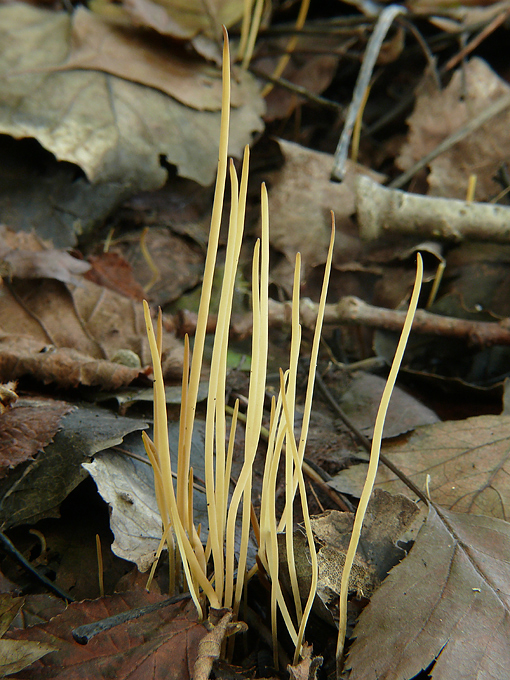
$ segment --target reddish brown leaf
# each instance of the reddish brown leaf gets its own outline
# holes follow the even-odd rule
[[[37,398],[20,400],[0,417],[0,478],[6,475],[8,469],[12,468],[26,460],[31,459],[51,441],[59,428],[62,417],[71,411],[73,407],[67,403],[50,399]]]
[[[143,289],[133,276],[133,270],[131,266],[119,253],[111,252],[107,252],[96,256],[92,256],[88,259],[92,267],[86,274],[86,278],[100,286],[108,288],[127,297],[140,301],[146,297]]]
[[[19,640],[26,639],[51,643],[58,650],[35,663],[18,677],[28,680],[51,678],[62,680],[105,680],[110,678],[136,680],[185,680],[191,677],[199,643],[207,631],[197,621],[196,611],[192,603],[170,605],[97,635],[86,645],[79,645],[72,637],[72,630],[81,625],[100,620],[131,609],[162,601],[166,598],[160,595],[137,592],[115,595],[111,597],[71,604],[64,613],[52,619],[49,623],[10,633],[7,637]]]

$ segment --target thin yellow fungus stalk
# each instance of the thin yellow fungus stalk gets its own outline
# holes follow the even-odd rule
[[[254,318],[255,323],[255,306],[258,305],[258,334],[254,336],[255,345],[252,357],[252,368],[248,400],[245,448],[245,463],[247,472],[243,492],[243,499],[241,533],[241,539],[234,605],[234,612],[237,613],[242,596],[246,566],[250,524],[251,491],[252,485],[252,470],[259,442],[263,411],[265,392],[268,350],[268,332],[269,318],[268,301],[269,279],[269,217],[268,198],[266,186],[263,182],[261,189],[261,224],[260,257],[260,287],[259,289],[258,261],[254,267],[254,279],[253,290],[257,289],[259,295],[253,296]]]
[[[273,78],[279,78],[283,73],[298,42],[299,35],[294,35],[289,41],[285,50],[286,53],[281,57],[272,75]],[[308,12],[310,4],[310,0],[301,0],[300,10],[295,25],[295,31],[298,32],[303,28]],[[272,83],[268,83],[261,92],[262,97],[267,96],[272,90],[274,86]]]
[[[178,456],[177,457],[178,462],[176,490],[178,507],[181,508],[184,499],[186,499],[186,490],[184,487],[187,479],[185,467],[186,456],[184,451],[185,441],[185,429],[188,401],[188,385],[189,375],[190,353],[189,336],[185,333],[184,342],[183,367],[181,394],[181,408],[179,424]],[[190,526],[185,523],[185,527],[188,533],[190,532]]]
[[[444,261],[440,261],[437,268],[433,283],[425,308],[429,309],[435,301],[443,276],[446,267],[446,263]]]
[[[466,201],[470,202],[474,201],[476,188],[477,180],[477,174],[470,174],[468,182],[468,186],[466,196]]]
[[[96,548],[98,567],[98,572],[99,594],[102,599],[104,596],[104,571],[102,550],[101,541],[99,534],[96,534]]]
[[[245,52],[248,40],[250,29],[252,12],[253,0],[244,0],[243,15],[241,29],[240,42],[238,50],[238,58],[242,60],[243,56]]]
[[[351,160],[356,163],[358,159],[360,136],[361,138],[361,132],[363,115],[370,92],[371,86],[369,85],[365,90],[356,118],[353,130],[351,149]]]
[[[302,466],[307,439],[310,421],[317,363],[327,295],[331,270],[335,235],[336,232],[334,215],[331,212],[331,218],[332,222],[330,240],[319,304],[317,318],[314,331],[307,384],[304,409],[298,449],[300,464]],[[293,484],[293,494],[295,495],[298,485],[297,474],[295,474]],[[284,514],[278,527],[278,531],[283,531],[285,528]]]
[[[225,375],[221,373],[223,351],[227,344],[231,305],[237,262],[234,248],[237,238],[230,230],[237,229],[238,187],[236,174],[231,161],[230,166],[231,192],[231,204],[230,223],[224,274],[220,299],[216,333],[215,333],[210,372],[205,435],[205,475],[209,528],[209,538],[213,559],[215,579],[215,589],[219,599],[223,596],[224,555],[222,542],[220,543],[222,531],[219,526],[215,488],[220,479],[224,482],[225,448],[225,416],[224,407]],[[214,469],[214,453],[216,443],[216,480]]]
[[[217,178],[216,182],[208,245],[195,336],[188,391],[184,432],[185,438],[183,445],[179,445],[179,450],[183,458],[179,462],[178,477],[181,472],[186,480],[189,466],[193,428],[203,355],[206,331],[218,245],[227,170],[227,159],[228,137],[230,114],[230,55],[227,32],[224,27],[223,65],[222,72],[222,107],[220,131],[219,156]],[[179,498],[179,509],[183,516],[186,511],[187,498]]]
[[[151,255],[146,243],[146,237],[149,229],[147,226],[142,232],[140,239],[140,248],[142,255],[146,262],[152,274],[151,280],[144,287],[144,291],[145,293],[149,292],[152,287],[161,279],[161,274]],[[105,245],[106,248],[106,242]]]
[[[144,300],[144,314],[153,365],[154,375],[155,407],[157,406],[154,416],[155,449],[157,453],[162,476],[164,500],[177,541],[190,592],[200,616],[203,614],[197,591],[192,585],[195,578],[213,606],[219,608],[220,604],[213,589],[201,567],[196,555],[184,530],[177,506],[172,480],[168,435],[166,409],[164,384],[161,364],[148,304]]]
[[[283,387],[284,380],[282,371],[280,377],[282,396],[282,402],[289,435],[288,439],[298,477],[304,524],[309,547],[311,567],[311,582],[309,594],[303,615],[300,622],[297,640],[295,644],[294,665],[297,664],[301,649],[306,624],[313,602],[317,588],[318,576],[318,564],[313,535],[308,508],[305,484],[300,460],[294,437],[293,428],[291,430],[291,424],[289,410],[289,405]],[[289,572],[291,568],[295,569],[295,563],[289,563]]]
[[[302,608],[294,557],[293,514],[293,504],[294,500],[293,485],[294,468],[293,459],[290,443],[291,438],[294,442],[294,408],[296,393],[297,370],[299,358],[299,351],[301,343],[301,327],[299,321],[299,306],[300,298],[299,294],[301,266],[301,255],[297,252],[295,263],[292,304],[291,343],[289,367],[289,376],[286,394],[282,396],[288,407],[285,416],[286,426],[285,481],[286,501],[284,513],[286,526],[285,536],[287,557],[291,586],[297,618],[298,627],[302,617]]]
[[[347,621],[347,601],[349,581],[352,566],[358,545],[364,518],[368,504],[373,488],[378,467],[384,424],[391,396],[406,347],[418,302],[423,276],[423,262],[420,254],[418,252],[416,278],[408,310],[400,338],[380,403],[375,423],[368,471],[356,513],[342,576],[339,603],[339,629],[336,654],[337,677],[340,677]]]
[[[249,34],[245,50],[241,53],[243,57],[242,62],[242,69],[248,69],[253,54],[254,48],[260,25],[264,3],[264,0],[256,0],[255,7],[250,25]]]

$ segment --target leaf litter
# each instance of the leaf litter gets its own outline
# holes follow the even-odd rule
[[[351,621],[364,606],[347,661],[352,678],[408,678],[428,667],[433,678],[472,677],[479,671],[497,679],[508,676],[507,586],[509,578],[505,553],[509,526],[497,517],[507,517],[505,416],[482,416],[458,422],[438,423],[426,408],[407,419],[408,397],[394,407],[389,434],[401,436],[385,443],[385,452],[422,489],[430,473],[429,489],[434,505],[412,545],[398,526],[386,536],[382,522],[403,519],[395,495],[382,502],[364,529],[394,557],[386,563],[366,535],[358,565],[367,578],[351,587]],[[80,7],[71,17],[22,5],[1,8],[4,35],[9,37],[0,128],[15,137],[36,137],[50,152],[79,166],[94,186],[118,187],[117,200],[137,189],[159,187],[167,176],[160,154],[180,172],[206,184],[213,178],[215,162],[218,79],[215,69],[173,42],[149,41],[140,24],[170,35],[195,37],[186,47],[212,54],[219,8],[210,3],[209,13],[179,18],[172,3],[126,0],[121,8],[95,2],[96,15]],[[95,260],[95,274],[86,262],[39,244],[17,244],[2,252],[4,284],[0,368],[5,379],[27,375],[60,390],[95,385],[110,391],[125,385],[130,390],[101,395],[136,414],[144,409],[147,350],[135,304],[152,278],[135,244],[130,253],[131,272],[118,251]],[[72,404],[72,413],[51,423],[33,420],[34,438],[30,441],[31,416],[26,414],[25,438],[6,453],[0,516],[5,528],[51,516],[85,474],[82,464],[98,454],[89,467],[103,470],[103,494],[115,508],[111,524],[117,544],[127,538],[126,557],[144,567],[154,549],[143,551],[144,538],[160,532],[155,515],[147,527],[133,514],[131,528],[119,529],[115,518],[127,519],[125,508],[138,505],[142,480],[154,501],[150,480],[135,472],[138,462],[107,450],[115,441],[129,448],[129,432],[145,427],[146,418],[119,419],[108,411]],[[357,233],[353,186],[328,182],[332,157],[282,140],[284,168],[272,176],[273,252],[277,263],[271,273],[280,293],[289,289],[288,263],[298,249],[303,251],[306,290],[314,292],[315,276],[324,261],[325,214],[335,206],[339,216],[333,294],[360,293],[395,307],[408,293],[407,243],[364,245]],[[183,661],[178,677],[190,677],[200,637],[211,643],[201,675],[206,678],[222,639],[205,638],[206,629],[180,615],[157,631],[140,618],[79,650],[69,635],[71,627],[149,601],[117,595],[70,606],[71,626],[61,618],[11,635],[32,641],[37,638],[57,640],[58,649],[33,665],[22,677],[105,677],[112,672],[121,677],[152,672],[170,673],[171,661]],[[486,86],[504,96],[506,83],[477,58],[466,61],[442,92],[420,89],[400,165],[405,168],[486,105]],[[500,126],[491,124],[430,163],[429,192],[464,198],[464,183],[472,169],[479,171],[478,199],[497,194],[505,155]],[[506,315],[504,274],[498,281],[492,303],[490,275],[484,281],[483,302],[479,278],[474,278],[483,250],[474,245],[473,264],[449,288],[460,319],[463,307],[483,304],[485,314]],[[190,248],[188,272],[180,255],[164,270],[159,287],[149,292],[164,305],[200,281],[201,253]],[[159,232],[149,193],[144,198],[152,250],[163,264],[168,250],[177,250],[183,235],[194,238],[190,224],[178,224],[171,203],[164,206],[166,232]],[[371,334],[341,327],[326,337],[328,357],[343,370],[371,353]],[[233,89],[243,122],[242,141],[261,128],[261,100],[250,76],[241,74]],[[293,78],[317,76],[310,89],[319,92],[329,85],[337,63],[344,69],[343,51],[325,58],[296,55]],[[369,137],[361,142],[359,172],[375,169],[381,182],[401,141],[391,137],[385,150]],[[318,536],[322,544],[321,589],[332,597],[342,568],[341,551],[330,534]],[[171,318],[165,317],[166,377],[177,380],[182,367],[182,352]],[[345,524],[340,534],[349,537],[349,517],[334,518],[326,497],[312,481],[310,500],[329,512],[315,525]],[[350,393],[360,428],[371,434],[366,392],[354,383]],[[342,451],[328,452],[328,466],[339,468],[358,454],[355,443],[342,435]],[[385,58],[396,59],[406,47],[401,26],[389,39],[379,64],[383,82]],[[315,678],[320,663],[308,648],[301,663],[289,669],[292,677]],[[101,99],[105,85],[111,88],[117,108],[130,124],[107,137],[119,122]],[[292,93],[267,118],[292,112],[299,123],[303,102]],[[466,257],[454,244],[444,250],[448,276],[453,279],[455,256]],[[351,50],[354,33],[362,42],[368,21],[346,31],[345,52]],[[468,21],[465,7],[463,17],[448,9],[448,18],[430,18],[432,25]],[[166,139],[171,117],[163,102],[181,127],[179,143]],[[132,26],[103,20],[108,11],[129,17]],[[81,229],[77,219],[61,237],[66,246]],[[443,284],[433,311],[444,314],[446,288]],[[285,325],[275,330],[274,345],[287,344]],[[365,116],[373,121],[372,100],[380,96],[375,81]],[[411,493],[389,475],[384,482],[393,491]],[[27,401],[9,407],[4,426]],[[139,359],[138,368],[117,363],[134,355]],[[436,128],[433,139],[426,130],[431,110]],[[231,19],[239,12],[239,2],[225,7]],[[72,115],[64,121],[60,113],[73,100]],[[144,129],[135,121],[147,123],[151,139],[139,138]],[[373,376],[367,376],[368,392],[376,391]],[[332,485],[356,469],[341,472]],[[403,506],[416,510],[416,504],[404,499]],[[66,477],[66,484],[54,485],[57,477]],[[502,253],[496,267],[505,270]],[[32,47],[39,35],[42,49]],[[354,494],[358,479],[346,491]],[[325,440],[318,427],[314,438]],[[156,649],[146,644],[157,637]],[[369,393],[368,406],[378,400]],[[93,137],[100,127],[105,137]],[[231,393],[243,395],[238,385]]]

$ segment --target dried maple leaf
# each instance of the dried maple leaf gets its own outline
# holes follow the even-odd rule
[[[415,108],[408,120],[409,128],[408,140],[397,159],[397,165],[405,171],[432,150],[449,135],[455,132],[497,100],[510,92],[507,82],[500,78],[482,59],[473,58],[456,71],[447,87],[439,92],[428,74],[419,89]],[[506,132],[509,125],[510,115],[508,108],[431,162],[429,179],[430,195],[465,199],[469,176],[473,173],[477,175],[476,200],[488,201],[502,189],[494,180],[497,170],[509,158],[510,148]]]

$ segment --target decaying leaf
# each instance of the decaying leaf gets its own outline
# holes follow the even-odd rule
[[[487,515],[504,519],[510,516],[510,463],[509,458],[510,416],[479,416],[460,421],[449,421],[419,427],[412,433],[395,441],[383,442],[383,453],[420,488],[425,489],[427,475],[430,475],[429,492],[432,500],[452,510]],[[354,494],[360,491],[366,474],[366,464],[359,464],[340,472],[330,483],[336,490]],[[380,464],[376,480],[376,487],[395,493],[404,493],[409,496],[412,492],[384,466]]]
[[[0,379],[14,378],[29,374],[45,382],[55,382],[68,388],[80,385],[100,385],[105,389],[114,389],[127,385],[140,375],[141,366],[147,366],[150,361],[141,305],[135,300],[86,280],[80,286],[72,287],[53,279],[41,279],[36,282],[29,280],[14,280],[4,292],[0,309]],[[181,374],[183,349],[182,344],[174,335],[165,331],[163,335],[164,370],[167,377],[179,378]],[[136,364],[122,360],[122,351],[131,352],[139,358]]]
[[[407,142],[396,162],[405,171],[432,150],[442,141],[497,100],[510,92],[510,86],[502,79],[481,59],[473,58],[455,72],[448,86],[442,91],[437,90],[430,75],[426,77],[419,90],[414,112],[408,120],[410,129]],[[499,193],[501,187],[493,181],[498,169],[508,158],[510,153],[507,131],[510,119],[510,113],[508,109],[501,113],[431,162],[429,179],[430,195],[465,199],[470,174],[477,174],[476,200],[487,201]]]
[[[72,18],[65,12],[50,12],[23,4],[14,4],[0,7],[0,41],[3,46],[0,68],[1,83],[0,131],[16,138],[34,137],[60,160],[65,160],[80,166],[91,183],[118,183],[123,192],[157,188],[165,182],[168,173],[160,163],[161,156],[177,166],[179,174],[209,185],[214,178],[217,162],[217,140],[219,132],[219,113],[191,109],[152,87],[137,84],[103,72],[88,70],[59,71],[69,55]],[[232,111],[230,152],[238,157],[254,131],[263,129],[260,117],[263,107],[255,80],[246,72],[242,77],[246,84],[246,103]]]
[[[204,61],[180,54],[168,43],[154,40],[154,35],[110,24],[83,7],[78,7],[72,16],[71,50],[67,59],[60,68],[64,70],[81,69],[100,71],[159,90],[185,105],[198,110],[218,111],[221,107],[221,78],[219,72]],[[232,79],[232,106],[237,107],[248,102],[254,91],[249,86],[250,80],[243,76],[238,80]]]
[[[350,216],[355,212],[354,199],[354,180],[358,172],[371,173],[360,166],[351,164],[345,181],[341,184],[333,183],[330,179],[334,156],[308,149],[291,142],[279,140],[280,146],[285,158],[285,165],[274,176],[269,197],[269,207],[271,218],[270,240],[273,246],[282,252],[293,266],[296,252],[301,252],[305,278],[310,268],[325,263],[331,225],[331,210],[335,212],[336,228],[336,238],[334,256],[336,264],[355,258],[360,248],[359,237]],[[373,178],[380,181],[381,175],[370,173]]]
[[[36,236],[29,234],[17,233],[5,226],[0,224],[0,276],[11,279],[15,278],[28,279],[49,278],[68,283],[78,284],[82,275],[90,269],[90,264],[74,257],[65,251],[51,248],[42,243]]]
[[[303,645],[301,653],[301,659],[296,666],[288,665],[287,670],[291,679],[292,680],[316,680],[318,671],[322,665],[324,658],[319,656],[313,657],[313,647],[305,642]]]
[[[345,413],[368,438],[372,436],[375,419],[386,380],[373,374],[360,371],[352,375],[348,388],[341,396],[339,403]],[[393,391],[385,423],[384,437],[393,437],[413,429],[419,425],[431,424],[439,420],[438,416],[430,409],[402,389],[396,386]]]
[[[482,678],[497,680],[510,676],[510,562],[510,525],[504,521],[487,517],[453,513],[442,508],[431,506],[427,520],[418,535],[410,554],[392,570],[361,615],[354,632],[355,640],[350,650],[347,664],[351,669],[350,680],[400,680],[413,677],[432,663],[432,680],[450,680],[455,677],[470,680]]]
[[[0,381],[6,377],[18,377],[29,375],[44,383],[54,382],[62,387],[73,388],[79,385],[98,385],[109,390],[113,390],[131,383],[140,373],[140,369],[127,367],[114,362],[92,358],[88,355],[69,348],[56,348],[46,342],[22,336],[0,334]]]
[[[72,604],[60,615],[53,618],[49,623],[7,633],[10,640],[34,640],[44,643],[50,642],[57,650],[34,664],[23,673],[24,680],[84,678],[88,680],[105,680],[108,676],[122,680],[144,680],[149,677],[155,680],[187,680],[191,678],[199,641],[206,633],[205,627],[198,623],[194,605],[182,602],[164,607],[98,635],[88,645],[80,645],[72,638],[72,630],[80,625],[97,621],[131,609],[163,601],[165,596],[139,591],[135,591],[96,600]]]
[[[349,591],[359,597],[370,597],[393,567],[406,556],[405,550],[399,546],[398,542],[406,543],[413,539],[422,520],[418,506],[403,495],[393,495],[376,489],[369,503],[359,545],[349,580]],[[354,514],[332,510],[311,519],[316,544],[319,572],[317,595],[314,610],[317,615],[330,623],[338,616],[338,599],[343,568],[352,530]],[[308,595],[310,584],[310,561],[306,539],[297,531],[294,536],[294,549],[300,592],[304,600]],[[279,546],[280,574],[290,593],[290,582],[288,575],[285,541],[283,536],[279,536]]]
[[[154,474],[149,464],[129,457],[114,451],[106,451],[95,456],[93,461],[82,465],[93,478],[100,494],[110,507],[111,511],[110,526],[115,538],[111,548],[117,556],[136,563],[140,571],[144,572],[152,565],[161,537],[161,518],[157,503],[154,486]],[[191,463],[195,475],[201,479],[205,479],[204,458],[204,424],[196,421],[191,448]],[[208,523],[207,504],[205,494],[195,490],[194,495],[194,517],[196,522],[202,525],[203,531],[207,531]],[[123,449],[142,457],[147,458],[139,431],[123,441]],[[178,423],[169,422],[169,440],[173,470],[177,470],[177,456],[179,433]],[[152,436],[151,430],[147,433]]]
[[[5,412],[0,420],[0,478],[5,476],[9,469],[27,460],[33,459],[37,453],[43,450],[53,438],[60,426],[62,418],[73,409],[72,405],[64,402],[51,399],[37,398],[29,398],[16,401],[14,407]]]
[[[81,464],[89,460],[95,453],[122,443],[124,436],[132,432],[138,432],[146,427],[146,423],[141,420],[117,416],[109,411],[87,405],[78,405],[63,418],[60,424],[61,428],[41,453],[24,465],[20,464],[0,481],[0,526],[11,527],[30,522],[34,522],[44,517],[58,516],[59,505],[68,495],[87,475]]]
[[[11,675],[23,669],[50,652],[55,651],[56,647],[50,644],[33,641],[29,639],[23,641],[0,639],[0,677]],[[4,635],[25,601],[23,597],[14,597],[8,594],[0,594],[0,638]]]
[[[191,0],[187,2],[172,0],[123,0],[120,4],[123,13],[114,16],[127,17],[136,25],[147,26],[163,34],[167,34],[180,39],[189,39],[202,32],[217,40],[221,38],[221,27],[223,23],[227,28],[241,19],[243,12],[243,0],[212,0],[205,6],[198,0]],[[96,11],[107,16],[112,15],[112,7],[118,10],[117,4],[107,0],[93,0],[91,6]]]

